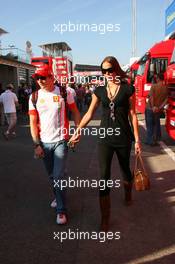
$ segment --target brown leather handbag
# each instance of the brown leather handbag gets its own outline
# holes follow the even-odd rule
[[[135,163],[134,174],[133,172],[134,176],[134,185],[136,190],[139,191],[149,190],[150,188],[150,181],[146,171],[144,165],[142,158],[140,154],[136,154]],[[139,165],[140,162],[140,167]]]

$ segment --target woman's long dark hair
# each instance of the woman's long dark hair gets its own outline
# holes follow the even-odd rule
[[[101,69],[104,62],[106,62],[110,63],[112,66],[114,70],[114,71],[117,75],[119,79],[125,79],[127,77],[126,74],[121,68],[119,64],[119,63],[115,57],[111,56],[107,56],[106,59],[105,57],[101,64]]]

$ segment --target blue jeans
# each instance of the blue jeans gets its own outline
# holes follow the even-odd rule
[[[155,128],[154,133],[154,140],[157,141],[161,140],[161,132],[160,117],[161,113],[154,113],[154,123],[155,121],[154,128]]]
[[[57,204],[56,210],[57,214],[60,213],[65,213],[66,211],[65,190],[64,188],[61,188],[60,183],[63,179],[65,180],[66,175],[65,171],[67,156],[68,152],[67,141],[59,141],[61,142],[51,143],[42,143],[45,155],[43,159],[44,163],[45,166],[53,187],[53,192],[54,192]]]
[[[146,109],[145,112],[146,130],[147,128],[146,135],[146,141],[148,144],[152,144],[156,141],[161,139],[161,134],[160,117],[160,113],[155,113],[150,109]]]

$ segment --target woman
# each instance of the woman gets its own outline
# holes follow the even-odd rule
[[[133,177],[130,168],[130,156],[132,141],[135,140],[135,153],[140,153],[141,151],[138,129],[138,123],[135,111],[135,104],[134,87],[126,82],[125,78],[126,76],[115,57],[109,56],[104,59],[101,65],[101,69],[106,81],[106,85],[97,87],[92,96],[92,102],[87,112],[83,118],[75,133],[70,140],[71,145],[78,142],[81,133],[81,129],[87,125],[92,118],[95,111],[100,102],[102,103],[102,110],[101,127],[105,129],[106,133],[106,137],[102,138],[99,138],[98,147],[98,153],[101,179],[106,181],[110,179],[111,169],[111,164],[114,152],[117,154],[122,174],[125,194],[125,201],[126,205],[130,205],[132,201],[131,190],[132,192],[132,183]],[[110,211],[110,190],[107,186],[104,190],[100,190],[100,204],[102,220],[101,221],[101,231],[108,231]],[[130,122],[132,124],[134,136],[131,129]],[[110,127],[110,133],[108,133]]]

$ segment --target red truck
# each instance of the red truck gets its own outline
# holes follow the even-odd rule
[[[128,82],[133,84],[135,80],[136,74],[137,76],[137,71],[139,66],[138,61],[135,61],[128,69],[126,72],[126,73],[128,77]]]
[[[174,49],[171,60],[166,72],[166,83],[168,86],[169,93],[168,100],[168,107],[166,113],[166,129],[169,136],[175,140],[175,49]]]
[[[43,56],[41,57],[33,57],[31,60],[31,64],[37,67],[44,64],[48,64],[50,68],[53,72],[56,80],[60,83],[66,83],[68,82],[68,78],[72,76],[73,72],[73,68],[72,57],[68,53],[71,49],[66,42],[58,42],[58,43],[54,43],[46,44],[40,46],[43,50]]]
[[[169,65],[171,57],[173,52],[175,41],[175,40],[171,39],[163,41],[157,43],[151,48],[145,54],[137,63],[139,65],[136,76],[134,86],[135,84],[136,94],[136,108],[137,112],[144,113],[145,109],[146,98],[148,94],[152,84],[153,83],[155,82],[155,78],[158,73],[165,73],[168,65]]]

